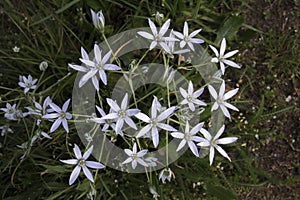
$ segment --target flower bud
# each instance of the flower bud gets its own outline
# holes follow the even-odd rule
[[[41,71],[45,71],[48,67],[48,63],[46,61],[42,61],[39,65],[40,72]]]
[[[97,12],[93,12],[95,11],[91,9],[91,11],[93,23],[95,27],[96,28],[102,31],[104,30],[105,21],[104,16],[102,12],[102,10],[100,10],[100,11],[96,13]]]

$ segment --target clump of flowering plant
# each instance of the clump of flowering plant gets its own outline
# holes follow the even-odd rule
[[[228,110],[240,111],[239,109],[227,101],[238,93],[238,88],[226,92],[225,81],[222,77],[225,73],[225,66],[231,66],[238,69],[241,67],[228,58],[238,53],[236,49],[225,54],[226,42],[225,37],[221,43],[220,51],[210,45],[211,50],[215,53],[215,57],[201,65],[220,64],[220,70],[216,69],[204,86],[198,80],[190,78],[188,71],[196,70],[201,75],[198,65],[194,63],[204,42],[200,37],[201,28],[194,30],[189,30],[188,23],[184,21],[182,33],[173,29],[169,30],[171,19],[164,19],[164,15],[158,13],[154,15],[160,25],[159,29],[152,20],[148,19],[149,29],[134,31],[134,39],[128,41],[141,40],[146,43],[147,50],[138,61],[132,63],[128,66],[119,60],[121,56],[117,55],[127,43],[121,44],[119,48],[115,43],[111,44],[105,36],[105,19],[102,11],[96,12],[91,10],[93,26],[100,31],[105,44],[94,44],[93,50],[90,54],[81,46],[80,64],[72,63],[68,64],[70,72],[65,77],[78,70],[78,81],[74,87],[78,87],[84,101],[78,108],[83,111],[86,103],[92,112],[81,113],[76,111],[78,100],[65,97],[63,105],[55,104],[50,96],[38,100],[38,95],[43,96],[43,90],[36,96],[35,95],[40,86],[38,80],[42,80],[42,76],[50,66],[44,61],[40,63],[39,68],[42,72],[40,79],[33,79],[31,75],[27,77],[21,75],[19,85],[23,89],[30,105],[23,106],[29,111],[24,114],[20,105],[7,103],[1,110],[7,120],[19,120],[27,117],[34,119],[34,127],[28,137],[28,141],[16,146],[25,152],[21,158],[23,159],[30,154],[31,149],[39,140],[48,139],[53,139],[57,134],[66,133],[66,144],[68,145],[68,137],[75,129],[73,123],[87,126],[81,139],[88,148],[83,155],[75,143],[73,150],[76,159],[60,160],[62,163],[75,166],[69,178],[69,185],[74,184],[82,171],[94,190],[99,170],[107,166],[126,172],[138,173],[142,172],[146,173],[150,192],[155,199],[161,195],[154,185],[153,177],[165,184],[175,179],[175,174],[170,167],[174,161],[173,157],[179,158],[187,149],[191,152],[194,159],[201,159],[209,154],[208,162],[211,166],[216,158],[215,150],[230,161],[230,157],[220,145],[231,144],[239,139],[233,136],[220,138],[225,133],[225,126],[223,120],[210,121],[201,115],[205,111],[210,115],[220,115],[225,118],[232,118]],[[157,77],[150,84],[160,83],[162,87],[155,86],[152,91],[144,83],[146,94],[137,91],[136,85],[150,77]],[[159,67],[153,67],[149,64],[142,65],[141,63],[145,57],[150,56],[149,52],[162,62],[162,72]],[[109,91],[114,80],[119,78],[121,75],[125,81],[117,93],[121,98],[114,98],[114,92]],[[93,100],[86,97],[84,91],[89,91],[90,84],[97,95],[93,95]],[[2,134],[14,131],[7,126],[1,126]],[[119,151],[115,152],[106,143],[117,146]],[[87,160],[90,155],[94,155],[98,162]],[[96,170],[94,178],[88,167]],[[68,111],[72,101],[73,112]],[[208,93],[212,98],[212,103],[207,97]],[[90,106],[89,102],[96,102],[96,105]],[[50,128],[46,129],[48,124],[52,124]],[[112,137],[108,143],[107,136]],[[52,86],[59,84],[60,80]],[[124,87],[129,84],[129,89]],[[108,91],[103,93],[103,88]],[[109,165],[112,160],[114,165]],[[161,169],[160,173],[154,172]],[[155,93],[156,89],[160,91]]]

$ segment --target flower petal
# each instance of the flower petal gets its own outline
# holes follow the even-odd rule
[[[163,25],[160,30],[159,33],[162,37],[167,31],[170,25],[170,19],[168,19]]]
[[[227,59],[223,60],[224,63],[235,68],[241,68],[241,66],[240,66],[234,62],[230,60],[225,60]]]
[[[218,96],[216,90],[210,85],[208,85],[208,88],[211,95],[214,99],[215,100],[217,100]]]
[[[226,46],[226,40],[227,39],[223,38],[221,43],[220,52],[220,57],[224,57],[223,56],[225,52]]]
[[[186,140],[184,139],[182,140],[181,141],[178,146],[176,150],[176,151],[180,151],[185,145],[186,144]]]
[[[80,150],[78,146],[76,145],[78,144],[74,144],[73,153],[74,151],[75,156],[78,160],[81,159],[82,159],[82,155]]]
[[[121,109],[115,101],[111,99],[107,98],[107,100],[106,98],[107,102],[112,110],[115,112],[117,112],[121,110]]]
[[[224,96],[224,100],[226,100],[230,98],[236,94],[238,92],[239,88],[236,88],[236,89],[228,91]]]
[[[206,129],[202,128],[201,127],[200,131],[203,135],[205,138],[206,139],[209,141],[212,139],[211,135]]]
[[[233,50],[235,51],[231,51],[227,53],[223,56],[223,58],[227,58],[231,57],[237,53],[238,53],[238,50]]]
[[[127,116],[125,118],[125,122],[132,128],[136,130],[137,130],[137,127],[133,120]]]
[[[84,165],[83,164],[82,168],[85,175],[91,182],[94,182],[93,176],[92,175],[88,168]]]
[[[194,135],[199,132],[202,128],[204,124],[204,122],[200,122],[202,123],[199,123],[194,127],[191,129],[190,134],[193,135]]]
[[[83,155],[82,159],[87,160],[88,156],[89,157],[93,150],[93,146],[92,144],[90,148],[89,146],[89,148]]]
[[[227,138],[222,138],[217,140],[216,143],[219,144],[229,144],[234,142],[239,138],[235,137],[225,137]]]
[[[213,146],[210,147],[210,152],[209,157],[210,165],[212,165],[214,157],[214,151],[215,151]]]
[[[228,118],[230,118],[230,114],[227,108],[222,104],[221,103],[220,107],[224,115]]]
[[[146,126],[141,129],[136,137],[137,138],[141,137],[148,133],[150,131],[151,127],[152,126],[148,125]]]
[[[52,125],[50,129],[50,133],[54,132],[60,125],[62,121],[62,120],[63,119],[59,118],[57,119],[56,119],[54,123]]]
[[[139,113],[135,115],[135,117],[147,123],[150,123],[150,119],[146,114],[142,113]]]
[[[222,125],[222,126],[218,131],[215,136],[214,135],[213,141],[216,141],[223,133],[225,129],[225,125]]]
[[[105,54],[101,62],[103,66],[108,62],[110,57],[112,53],[111,49],[109,52]]]
[[[81,167],[77,166],[76,166],[72,172],[69,179],[69,185],[72,185],[78,177],[79,173],[80,173]]]
[[[231,104],[226,102],[222,103],[225,104],[223,105],[233,110],[238,111],[239,111],[239,109]]]
[[[177,108],[176,106],[173,106],[167,109],[158,115],[160,116],[157,117],[157,121],[161,121],[166,119],[166,118],[170,117]]]
[[[154,40],[154,36],[144,31],[139,31],[136,33],[143,37],[147,39]]]
[[[94,46],[94,51],[95,59],[97,63],[101,63],[102,59],[102,54],[101,56],[102,53],[99,46],[96,44]]]
[[[86,161],[86,166],[93,169],[101,169],[105,167],[104,165],[98,162],[92,161]]]
[[[67,133],[69,132],[67,120],[64,118],[63,120],[62,118],[62,123],[63,127]]]
[[[196,157],[199,157],[199,153],[197,148],[195,144],[193,143],[195,142],[189,141],[188,140],[188,145],[190,149]]]
[[[156,148],[158,146],[159,140],[159,135],[158,131],[156,127],[152,127],[151,131],[151,135],[154,147]]]
[[[180,139],[183,139],[185,135],[183,133],[179,132],[173,132],[171,133],[172,137]]]
[[[60,160],[60,162],[62,162],[66,164],[76,165],[78,161],[77,159],[70,159],[66,160]]]
[[[157,126],[158,127],[165,130],[170,131],[178,131],[176,129],[171,126],[167,124],[162,123],[158,123]]]
[[[100,68],[99,73],[100,78],[104,85],[107,85],[107,77],[105,72],[102,68],[101,70]]]
[[[224,157],[228,159],[230,162],[231,160],[228,155],[220,146],[216,145],[215,147],[220,154]]]
[[[158,35],[157,34],[157,30],[155,25],[148,17],[148,22],[151,30],[154,36]]]

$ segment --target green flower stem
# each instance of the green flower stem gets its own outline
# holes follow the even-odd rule
[[[121,69],[121,71],[123,71],[121,65],[120,61],[119,60],[116,56],[114,51],[112,49],[109,43],[108,42],[108,41],[103,31],[102,33],[101,31],[102,35],[102,36],[105,42],[108,47],[112,52],[113,57],[116,61],[118,65]]]

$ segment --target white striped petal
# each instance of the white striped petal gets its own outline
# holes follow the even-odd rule
[[[93,161],[86,161],[86,166],[93,169],[101,169],[105,167],[103,164]]]
[[[76,165],[78,162],[78,160],[76,159],[69,159],[67,160],[60,160],[60,162],[62,162],[66,164]]]
[[[94,182],[93,176],[92,175],[88,168],[84,165],[83,164],[82,168],[85,175],[91,182]]]
[[[193,143],[195,142],[189,141],[188,140],[188,145],[190,149],[196,157],[199,157],[199,153],[197,148],[195,144]]]
[[[230,144],[234,142],[239,138],[235,137],[225,137],[227,138],[222,138],[217,140],[216,143],[219,144]]]
[[[72,172],[69,179],[69,185],[72,185],[78,177],[79,173],[80,173],[81,167],[77,166],[76,166]]]

